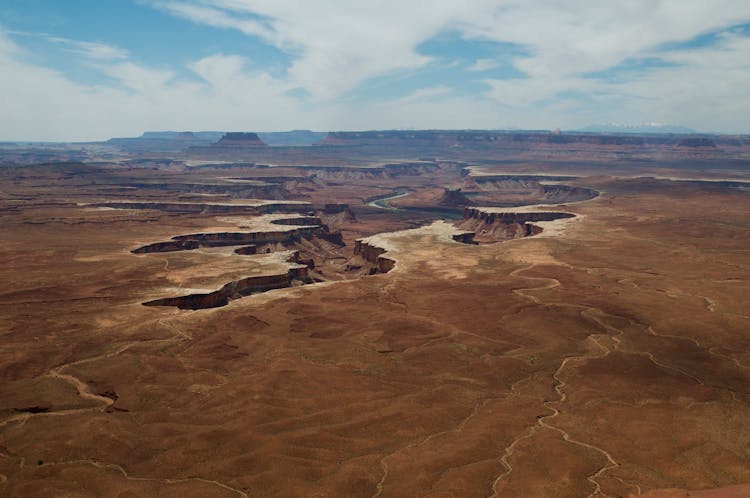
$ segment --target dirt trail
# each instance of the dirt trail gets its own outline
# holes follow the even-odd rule
[[[619,466],[614,456],[604,449],[573,438],[562,429],[550,423],[560,413],[554,405],[558,406],[567,399],[565,382],[561,377],[564,370],[593,359],[601,358],[613,351],[599,341],[608,336],[613,342],[613,350],[619,350],[624,331],[611,325],[603,318],[608,316],[626,321],[633,325],[644,329],[644,332],[657,337],[690,342],[698,348],[744,369],[748,367],[732,357],[718,352],[716,348],[708,348],[691,337],[656,332],[651,325],[635,323],[631,318],[613,315],[595,307],[550,301],[544,301],[533,293],[548,290],[562,286],[558,279],[547,277],[525,276],[521,274],[535,267],[536,262],[512,271],[508,276],[534,281],[541,285],[512,290],[514,293],[540,305],[572,308],[581,310],[581,315],[596,323],[605,330],[607,334],[592,334],[588,336],[596,345],[601,352],[564,358],[553,377],[558,400],[544,402],[545,407],[552,410],[551,414],[540,418],[535,425],[530,427],[514,440],[506,449],[500,460],[506,470],[496,478],[492,485],[491,498],[498,496],[498,484],[510,475],[513,469],[509,461],[518,443],[533,436],[542,426],[557,432],[569,443],[584,447],[602,455],[607,459],[608,463],[586,479],[594,485],[594,490],[588,497],[607,497],[597,480],[608,471]],[[660,361],[651,352],[626,350],[625,353],[643,356],[659,367],[671,371],[688,378],[700,385],[707,385],[703,379],[686,370]],[[640,494],[640,487],[634,483],[627,483],[616,476],[611,476],[633,492]],[[707,304],[707,311],[714,312],[716,303],[704,297]],[[734,392],[724,386],[711,386],[720,389],[728,390],[734,399],[737,399]],[[621,282],[638,287],[635,283],[622,279]]]
[[[612,326],[596,316],[611,316],[619,318],[594,307],[564,303],[546,303],[529,292],[547,290],[561,286],[559,280],[547,277],[533,277],[520,275],[524,272],[536,267],[536,262],[510,272],[509,276],[535,281],[542,281],[542,285],[513,290],[513,292],[537,304],[549,306],[569,307],[581,310],[581,315],[585,316],[611,334],[592,334],[588,336],[601,352],[599,354],[593,353],[567,357],[563,359],[560,365],[553,375],[555,391],[558,395],[558,400],[544,401],[543,405],[553,413],[538,419],[535,425],[530,427],[507,447],[500,461],[506,470],[495,479],[492,484],[490,498],[498,497],[498,484],[510,475],[513,469],[509,461],[518,443],[533,436],[542,427],[552,430],[560,434],[564,440],[572,444],[583,447],[601,454],[607,459],[608,463],[586,478],[592,484],[595,490],[588,496],[592,498],[596,496],[605,497],[610,497],[602,491],[597,479],[610,470],[620,466],[613,456],[603,448],[575,439],[564,430],[549,422],[560,414],[555,405],[559,405],[565,402],[567,395],[564,389],[568,386],[561,377],[562,372],[573,362],[582,363],[607,356],[612,351],[599,341],[599,337],[611,337],[616,347],[619,343],[619,338],[624,332],[620,329]],[[628,488],[632,487],[623,482]]]
[[[36,413],[26,413],[10,417],[0,422],[0,428],[14,422],[19,422],[23,426],[31,417],[64,416],[89,412],[104,411],[115,403],[112,398],[94,393],[88,384],[73,375],[63,373],[64,369],[101,360],[119,355],[135,346],[164,344],[169,345],[192,339],[190,335],[167,321],[168,319],[161,318],[152,322],[173,330],[174,335],[165,339],[142,340],[130,341],[109,352],[63,364],[50,370],[46,375],[50,377],[62,380],[74,386],[80,398],[96,401],[99,405],[88,408],[84,408]],[[215,485],[244,497],[248,498],[247,494],[218,481],[197,477],[177,478],[138,477],[130,475],[122,466],[111,463],[104,463],[93,460],[73,460],[71,461],[44,463],[43,466],[51,466],[71,464],[86,464],[105,469],[113,469],[117,471],[129,480],[175,483],[196,481]],[[0,473],[0,485],[8,481],[8,476]],[[20,459],[19,467],[23,467],[24,459]]]
[[[498,399],[502,399],[502,397],[494,397],[480,400],[475,405],[470,414],[466,417],[454,428],[428,435],[420,440],[411,443],[383,457],[380,461],[381,468],[383,469],[383,475],[376,486],[376,491],[371,498],[378,498],[383,492],[384,484],[389,474],[389,468],[387,464],[387,460],[399,453],[409,449],[418,447],[425,444],[434,439],[443,435],[453,433],[460,433],[465,427],[471,419],[475,417],[484,406],[491,401]]]
[[[135,346],[143,345],[174,344],[191,339],[191,336],[182,331],[173,325],[168,323],[163,318],[155,320],[150,323],[156,323],[170,329],[174,332],[174,336],[164,339],[140,340],[130,341],[118,347],[112,351],[86,358],[66,363],[50,370],[46,376],[62,380],[70,384],[74,387],[81,398],[87,399],[99,402],[100,406],[85,408],[34,413],[26,413],[10,417],[0,421],[0,428],[12,422],[17,421],[24,423],[29,419],[34,417],[59,416],[82,413],[92,411],[101,411],[105,410],[114,403],[113,399],[92,392],[90,386],[73,375],[62,373],[68,368],[117,356]]]
[[[127,472],[124,468],[116,464],[99,462],[94,460],[72,460],[70,461],[45,463],[41,465],[42,467],[80,464],[91,465],[101,469],[110,470],[114,470],[121,474],[126,479],[134,481],[140,481],[161,482],[167,484],[171,484],[187,482],[200,482],[217,486],[234,493],[244,498],[249,498],[248,494],[238,489],[229,486],[218,481],[198,477],[178,478],[161,478],[141,477],[133,476]]]

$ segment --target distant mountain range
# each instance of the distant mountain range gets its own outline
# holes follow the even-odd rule
[[[686,127],[653,123],[637,125],[613,124],[593,125],[577,130],[426,130],[382,130],[335,132],[316,132],[308,130],[295,130],[283,132],[157,131],[144,132],[140,137],[114,138],[102,143],[130,152],[177,152],[202,149],[278,146],[276,147],[355,145],[382,146],[438,147],[454,147],[483,144],[495,146],[524,143],[615,145],[641,145],[645,144],[670,145],[684,147],[713,147],[729,145],[740,145],[741,139],[712,134],[700,133]],[[738,144],[728,143],[732,140]]]
[[[171,131],[146,131],[139,137],[134,137],[138,139],[167,140],[186,139],[203,140],[215,142],[222,138],[225,132],[219,131],[205,131],[193,132],[187,131],[183,132]]]
[[[195,147],[208,146],[220,142],[227,132],[221,131],[146,131],[140,137],[113,138],[106,141],[106,145],[113,145],[125,150],[136,152],[155,151],[174,152],[184,150],[189,147]],[[275,146],[308,146],[319,142],[327,136],[327,132],[316,132],[308,130],[295,130],[282,132],[257,132],[257,140],[258,136],[264,145]]]
[[[262,141],[269,145],[300,146],[311,145],[322,140],[326,137],[327,132],[317,132],[309,130],[291,130],[293,131],[275,132],[256,132]],[[143,133],[141,137],[125,140],[191,140],[217,142],[223,137],[226,132],[219,131],[180,132],[174,131],[148,131]]]
[[[587,126],[583,128],[571,131],[577,132],[592,133],[621,133],[644,134],[695,134],[699,132],[689,128],[681,126],[658,123],[645,123],[636,125],[616,123],[608,123],[606,124],[596,124]]]
[[[279,145],[294,146],[298,146],[311,145],[321,141],[327,136],[327,132],[316,132],[308,130],[294,130],[283,132],[257,132],[258,136],[266,143],[271,146]]]

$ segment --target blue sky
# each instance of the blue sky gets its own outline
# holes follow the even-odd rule
[[[265,131],[307,128],[319,130],[403,128],[490,128],[573,129],[595,123],[667,123],[701,130],[734,133],[750,133],[750,3],[745,0],[632,0],[619,2],[547,0],[428,0],[349,0],[0,0],[0,140],[89,140],[138,135],[145,130],[246,130]]]

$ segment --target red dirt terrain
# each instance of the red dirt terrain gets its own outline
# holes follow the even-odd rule
[[[0,167],[0,214],[2,225],[0,314],[0,495],[16,497],[99,496],[262,497],[671,497],[732,498],[750,494],[750,194],[747,163],[742,157],[685,160],[682,152],[644,162],[601,160],[616,146],[647,157],[649,143],[565,144],[564,159],[532,160],[543,148],[515,152],[471,149],[461,138],[468,160],[462,160],[455,140],[441,137],[447,158],[418,156],[403,145],[398,160],[336,143],[348,138],[334,135],[321,147],[222,147],[221,160],[207,160],[209,146],[167,156],[135,155],[122,159]],[[575,162],[585,145],[598,160]]]

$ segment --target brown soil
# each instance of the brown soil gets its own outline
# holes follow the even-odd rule
[[[405,187],[433,208],[445,190],[468,180],[461,164],[411,161],[402,166],[326,169],[322,167],[184,166],[180,171],[111,165],[39,166],[2,170],[0,273],[5,288],[0,294],[0,488],[2,496],[238,496],[627,497],[744,497],[750,478],[750,247],[749,193],[745,187],[644,178],[680,169],[676,166],[616,164],[609,170],[630,168],[630,178],[619,178],[548,161],[537,169],[579,177],[562,183],[601,193],[594,200],[525,210],[575,214],[555,221],[511,220],[540,227],[542,233],[485,244],[459,244],[453,239],[468,230],[423,213],[368,207],[368,200]],[[310,182],[282,181],[264,200],[309,202],[280,209],[289,218],[316,219],[341,236],[344,247],[310,236],[296,239],[291,249],[281,241],[264,241],[244,254],[234,251],[249,244],[211,246],[195,234],[253,232],[256,221],[281,214],[246,201],[253,198],[222,179],[274,177],[311,177]],[[192,311],[170,306],[143,306],[141,302],[215,290],[247,278],[287,275],[290,268],[303,268],[316,283],[236,296],[222,307]],[[546,195],[535,182],[504,199],[502,189],[484,186],[499,204]],[[136,254],[132,250],[152,243],[195,239],[199,247],[172,247]],[[499,175],[533,167],[497,163],[481,166]],[[200,195],[200,207],[187,211],[171,208],[185,196]],[[151,205],[92,207],[117,200]],[[501,233],[496,220],[482,219],[483,227]],[[297,262],[287,262],[289,250],[300,250]],[[722,175],[741,179],[742,171],[724,171]],[[296,225],[273,224],[281,231],[293,230]]]

